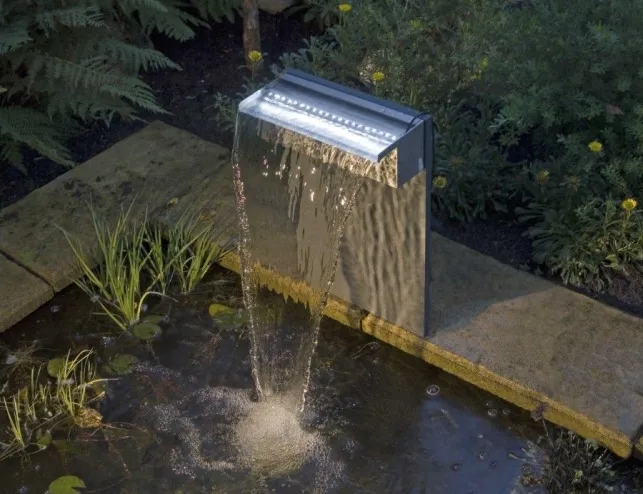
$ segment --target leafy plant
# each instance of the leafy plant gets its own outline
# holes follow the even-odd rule
[[[166,231],[167,241],[168,274],[176,280],[182,295],[192,292],[196,286],[205,276],[216,262],[229,252],[231,244],[225,241],[223,234],[224,228],[217,226],[212,221],[205,223],[201,222],[193,216],[184,216]]]
[[[194,27],[208,26],[203,19],[232,20],[240,5],[240,0],[6,0],[0,8],[0,159],[22,169],[22,147],[26,146],[58,163],[71,166],[75,163],[64,141],[80,129],[80,124],[96,121],[109,125],[116,116],[126,120],[138,120],[140,112],[167,113],[156,103],[152,89],[138,77],[140,72],[167,69],[181,70],[178,65],[150,46],[149,37],[155,31],[180,41],[186,41],[195,35]]]
[[[319,29],[327,28],[337,23],[340,18],[340,12],[337,6],[341,3],[322,0],[303,0],[300,4],[296,4],[286,10],[285,15],[290,16],[303,12],[305,12],[303,19],[306,23],[315,22]]]
[[[527,232],[528,236],[533,239],[534,257],[536,261],[547,265],[553,273],[559,274],[564,282],[577,285],[592,281],[598,288],[603,288],[605,276],[608,280],[610,271],[627,272],[628,266],[632,269],[640,269],[643,264],[643,214],[636,210],[629,211],[619,206],[618,201],[594,199],[581,206],[568,209],[553,210],[544,205],[533,203],[526,209],[519,210],[523,221],[538,221]]]
[[[145,242],[149,239],[146,220],[135,222],[131,216],[132,205],[122,213],[113,228],[92,209],[92,216],[97,244],[97,252],[89,254],[85,252],[81,243],[74,241],[68,233],[64,233],[77,259],[83,277],[75,282],[101,309],[102,313],[110,318],[120,329],[127,330],[140,320],[145,301],[150,295],[163,296],[162,292],[156,291],[158,277],[144,284],[142,277],[149,265],[153,250],[146,250]],[[97,261],[98,267],[93,269]]]
[[[8,437],[0,439],[5,445],[0,455],[0,462],[17,454],[29,454],[46,448],[51,442],[52,431],[63,424],[85,427],[98,427],[102,418],[98,412],[90,407],[91,403],[101,398],[103,394],[98,385],[103,381],[97,377],[94,365],[91,360],[92,352],[87,349],[72,357],[69,352],[61,361],[54,382],[43,373],[44,366],[32,367],[29,383],[9,398],[3,398],[2,406],[9,424]]]

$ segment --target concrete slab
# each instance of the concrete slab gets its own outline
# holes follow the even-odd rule
[[[142,215],[146,208],[153,211],[167,204],[170,199],[186,196],[194,186],[203,186],[212,176],[212,171],[219,166],[229,163],[229,152],[217,145],[200,139],[193,135],[159,122],[155,122],[148,126],[0,212],[0,250],[46,280],[59,292],[78,277],[79,272],[73,253],[59,227],[69,231],[90,250],[95,244],[89,204],[105,218],[112,220],[118,217],[122,207],[128,207],[135,199],[133,211],[135,215]]]
[[[51,299],[54,293],[52,288],[46,283],[4,256],[0,254],[0,332],[4,331]]]

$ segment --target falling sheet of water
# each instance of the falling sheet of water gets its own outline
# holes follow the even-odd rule
[[[310,377],[310,366],[317,342],[320,322],[334,279],[339,257],[339,244],[358,192],[374,163],[286,131],[267,132],[263,123],[240,113],[238,118],[233,156],[233,167],[240,231],[240,253],[245,306],[250,312],[253,375],[260,399],[278,395],[280,400],[290,402],[289,406],[302,412]],[[284,312],[285,303],[276,305],[273,299],[267,300],[260,296],[262,275],[267,269],[286,276],[307,293],[308,318],[293,323],[291,315]]]

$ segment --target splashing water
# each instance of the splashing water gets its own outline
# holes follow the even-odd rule
[[[320,323],[334,279],[339,259],[339,245],[357,194],[372,166],[371,162],[283,129],[279,129],[241,114],[238,118],[233,153],[233,170],[240,235],[239,251],[240,255],[244,301],[250,315],[251,358],[253,377],[260,400],[278,396],[280,401],[301,412],[304,408],[310,375],[310,367],[317,342]],[[275,306],[274,299],[267,303],[262,296],[263,286],[273,283],[277,273],[288,278],[289,292],[299,293],[308,310],[305,317],[294,320],[291,313],[286,314],[283,306]]]

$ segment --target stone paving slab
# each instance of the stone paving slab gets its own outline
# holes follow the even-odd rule
[[[54,291],[47,283],[30,273],[4,256],[0,254],[0,332],[4,331],[48,301],[53,297]]]
[[[223,148],[160,122],[154,122],[142,130],[125,139],[0,212],[0,250],[30,269],[52,285],[56,291],[60,291],[76,279],[80,273],[74,256],[65,237],[59,227],[71,233],[89,252],[95,244],[90,205],[104,218],[115,221],[123,207],[127,208],[133,203],[133,215],[143,215],[147,207],[151,212],[165,205],[173,198],[183,198],[195,185],[204,186],[212,175],[212,171],[223,163],[229,164],[229,152]]]

